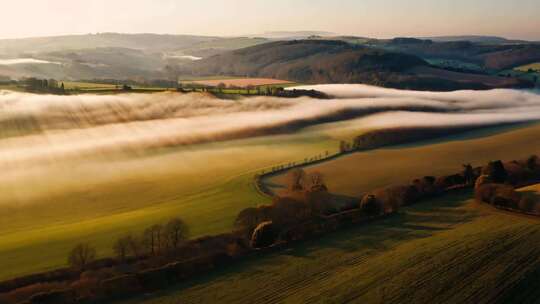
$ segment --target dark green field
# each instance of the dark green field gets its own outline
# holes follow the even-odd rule
[[[503,213],[471,201],[471,192],[465,191],[403,209],[400,213],[380,221],[329,235],[320,240],[314,240],[299,244],[286,251],[250,260],[152,296],[126,302],[130,304],[223,303],[450,303],[531,303],[540,302],[540,247],[531,245],[540,243],[540,220]]]

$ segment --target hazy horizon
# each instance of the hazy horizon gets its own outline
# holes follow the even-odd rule
[[[51,3],[34,0],[22,0],[4,5],[9,14],[3,16],[4,26],[0,28],[0,39],[84,34],[110,32],[200,35],[213,36],[244,36],[280,31],[323,31],[346,35],[352,35],[379,38],[389,38],[401,36],[418,37],[467,35],[499,36],[514,39],[540,40],[540,19],[536,16],[540,11],[540,2],[533,0],[520,0],[518,4],[502,0],[449,1],[413,0],[365,0],[361,1],[345,0],[332,1],[326,0],[309,1],[305,0],[290,1],[278,0],[272,2],[239,0],[224,1],[218,0],[202,0],[195,2],[167,0],[118,0],[113,3],[105,0],[81,1],[58,0]]]

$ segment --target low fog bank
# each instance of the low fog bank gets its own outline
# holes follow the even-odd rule
[[[307,98],[285,99],[270,97],[256,97],[234,101],[217,99],[209,95],[165,93],[154,94],[94,95],[64,96],[40,95],[0,91],[0,162],[25,161],[29,159],[57,161],[63,157],[122,152],[143,152],[150,149],[251,137],[264,135],[294,132],[307,126],[362,117],[358,128],[371,129],[392,127],[467,126],[477,126],[530,121],[540,119],[540,95],[514,90],[464,91],[443,93],[403,91],[358,85],[324,85],[305,88],[319,90],[336,97],[330,100],[319,100]]]

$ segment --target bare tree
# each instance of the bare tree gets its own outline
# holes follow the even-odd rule
[[[308,175],[306,188],[310,189],[311,190],[326,190],[327,188],[325,184],[323,175],[319,172],[313,172]]]
[[[298,168],[290,171],[289,176],[289,189],[292,191],[300,191],[304,189],[304,181],[306,177],[306,174],[304,170],[300,168]]]
[[[149,253],[153,255],[157,255],[160,251],[163,240],[162,235],[163,229],[162,225],[157,224],[147,228],[144,232],[144,242],[145,246]]]
[[[125,240],[128,246],[128,250],[130,251],[133,256],[138,257],[142,255],[142,241],[130,235],[128,236],[127,236]]]
[[[83,269],[91,262],[96,259],[96,250],[88,244],[79,244],[73,248],[69,254],[68,261],[69,265],[75,268],[79,269]]]
[[[471,164],[464,164],[463,167],[463,174],[465,181],[466,185],[470,185],[474,184],[475,180],[475,175],[474,170]]]
[[[166,240],[167,245],[173,249],[179,248],[177,247],[188,238],[189,234],[189,228],[187,224],[182,220],[178,218],[174,218],[169,221],[165,226],[164,233]]]
[[[116,241],[113,246],[113,249],[117,257],[121,260],[125,260],[125,259],[129,254],[131,238],[131,236],[125,236],[116,240]]]

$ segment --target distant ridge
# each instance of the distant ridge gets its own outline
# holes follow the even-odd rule
[[[467,41],[477,43],[503,44],[514,43],[525,43],[531,41],[507,39],[507,38],[496,36],[468,35],[459,35],[457,36],[445,36],[423,37],[419,37],[419,39],[426,39],[431,40],[437,42],[446,42]]]
[[[313,36],[330,37],[340,35],[335,33],[323,31],[273,31],[271,32],[266,32],[261,34],[249,35],[246,36],[250,37],[258,37],[270,39],[302,39],[307,38]]]

